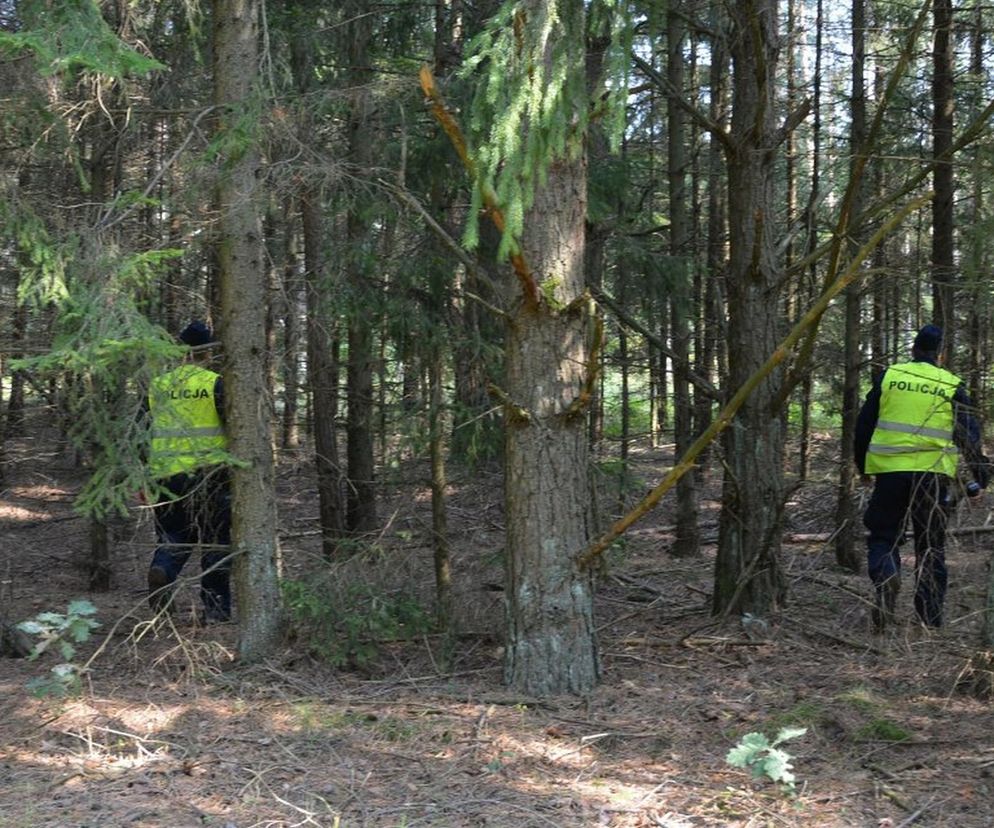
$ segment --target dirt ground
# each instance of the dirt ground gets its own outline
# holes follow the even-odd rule
[[[717,504],[707,500],[702,511],[703,557],[679,560],[668,555],[672,519],[666,502],[631,530],[596,594],[603,681],[587,698],[530,699],[511,692],[501,682],[501,483],[497,473],[452,471],[449,517],[460,634],[449,671],[443,671],[439,636],[413,629],[336,666],[312,654],[308,634],[298,635],[269,663],[245,667],[233,662],[236,627],[192,625],[193,590],[187,584],[176,623],[150,623],[142,588],[151,549],[151,527],[142,511],[114,526],[114,586],[108,593],[87,593],[84,566],[89,542],[86,523],[70,511],[79,478],[60,454],[43,459],[24,445],[0,492],[0,614],[15,622],[86,597],[98,608],[99,634],[76,655],[80,664],[94,655],[82,694],[67,699],[36,698],[25,687],[30,679],[46,676],[57,659],[0,659],[0,828],[227,828],[475,826],[669,826],[939,826],[981,828],[994,825],[994,705],[965,691],[979,632],[993,534],[959,532],[950,537],[948,625],[933,635],[913,625],[908,574],[900,601],[901,625],[883,636],[869,632],[866,577],[841,571],[821,533],[831,532],[834,496],[828,475],[797,490],[789,504],[784,555],[791,600],[779,617],[715,624],[709,615]],[[326,597],[344,606],[356,597],[408,595],[430,613],[433,582],[426,469],[405,463],[384,474],[383,532],[364,553],[330,567],[320,557],[314,484],[308,464],[284,459],[279,466],[282,546],[288,577],[304,580],[320,568],[330,572]],[[808,729],[784,744],[798,778],[794,795],[725,762],[727,751],[750,731],[773,737],[784,726]],[[638,455],[639,492],[652,486],[671,460],[662,449]],[[994,494],[956,517],[963,526],[991,525]]]

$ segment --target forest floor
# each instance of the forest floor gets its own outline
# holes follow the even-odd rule
[[[299,613],[311,609],[339,639],[314,625],[265,665],[242,666],[234,662],[235,625],[193,626],[193,590],[186,585],[177,623],[152,623],[144,602],[144,578],[152,546],[147,513],[114,526],[112,590],[89,594],[85,569],[89,541],[86,523],[70,511],[79,480],[62,455],[42,459],[26,444],[11,454],[8,477],[0,491],[0,616],[17,622],[83,597],[95,604],[101,629],[75,656],[79,664],[93,658],[82,693],[68,698],[38,698],[25,688],[29,680],[47,676],[57,658],[0,659],[0,828],[254,828],[394,826],[617,826],[948,826],[982,828],[994,825],[994,704],[964,691],[979,632],[993,533],[955,533],[949,543],[950,582],[946,628],[930,634],[913,623],[908,572],[900,599],[901,624],[882,636],[869,631],[867,578],[841,570],[823,536],[832,530],[834,499],[830,473],[797,489],[789,502],[783,559],[789,583],[789,604],[776,618],[715,623],[709,614],[717,509],[715,480],[702,508],[703,555],[689,560],[670,557],[672,505],[666,501],[631,530],[598,589],[596,603],[603,673],[599,687],[586,698],[527,699],[502,686],[501,649],[502,515],[500,475],[451,473],[449,524],[460,631],[449,672],[441,670],[442,642],[418,621],[432,610],[433,574],[426,468],[404,463],[383,475],[385,530],[362,553],[331,566],[320,557],[312,469],[284,458],[279,467],[281,537],[287,577],[304,584],[323,570],[325,587],[295,593]],[[774,736],[785,726],[807,730],[781,746],[792,756],[797,782],[795,793],[725,763],[726,754],[748,732]],[[637,454],[635,498],[652,486],[672,461],[664,448]],[[955,518],[963,526],[992,525],[993,494]],[[826,442],[825,469],[831,469],[833,446]],[[369,638],[390,633],[391,641],[375,645]],[[333,604],[335,617],[318,615]]]

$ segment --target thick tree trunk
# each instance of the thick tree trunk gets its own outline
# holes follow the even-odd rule
[[[506,459],[505,463],[507,595],[508,628],[505,669],[506,682],[533,695],[589,692],[597,682],[599,667],[593,618],[592,575],[577,568],[576,555],[589,543],[593,529],[584,398],[590,383],[592,328],[588,303],[582,300],[586,201],[586,163],[582,154],[577,159],[553,161],[543,186],[538,187],[526,220],[522,249],[533,274],[540,282],[535,300],[522,295],[513,306],[507,328],[505,393]],[[582,54],[584,43],[584,7],[581,0],[559,3],[560,26],[553,36],[568,54]],[[542,19],[541,11],[528,19]],[[531,0],[537,6],[547,0]]]
[[[220,292],[225,368],[226,427],[230,452],[241,462],[232,468],[232,546],[239,627],[238,654],[245,661],[257,660],[271,653],[280,639],[281,611],[278,577],[277,516],[264,354],[266,338],[267,281],[259,207],[260,158],[255,141],[251,141],[227,160],[218,184]],[[259,0],[213,0],[214,100],[220,111],[219,132],[234,128],[250,105],[257,73]]]
[[[728,331],[729,389],[742,386],[776,348],[781,324],[778,288],[782,280],[775,249],[776,207],[773,178],[777,143],[774,121],[777,40],[777,0],[754,0],[729,6],[734,28],[730,39],[733,64],[733,109],[728,164],[730,252],[728,280],[729,327]],[[736,422],[724,432],[725,470],[715,574],[714,613],[745,613],[764,615],[780,606],[785,594],[785,582],[779,557],[784,495],[783,468],[783,420],[774,406],[782,374],[778,368],[760,383],[741,409]]]

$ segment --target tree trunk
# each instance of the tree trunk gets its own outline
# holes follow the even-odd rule
[[[306,289],[307,293],[307,336],[308,380],[312,398],[314,447],[318,494],[318,506],[324,556],[331,558],[337,551],[345,528],[344,481],[339,456],[337,427],[339,371],[335,339],[337,323],[329,309],[327,298],[330,293],[322,248],[324,238],[322,204],[318,193],[308,190],[301,196],[301,211],[304,240]]]
[[[376,316],[369,310],[367,275],[372,231],[364,211],[365,197],[356,191],[347,218],[347,258],[349,265],[349,280],[353,301],[347,332],[348,346],[347,369],[347,474],[348,478],[346,516],[348,530],[356,534],[374,532],[377,527],[373,415],[374,411],[373,380],[375,364],[373,328]],[[370,164],[373,134],[370,118],[372,108],[369,87],[371,73],[368,52],[372,34],[371,14],[363,12],[355,16],[349,24],[352,30],[348,53],[350,70],[351,100],[348,122],[348,159],[355,170],[367,170]]]
[[[300,210],[303,241],[306,314],[305,344],[307,357],[307,381],[310,392],[311,417],[318,495],[318,507],[323,554],[330,559],[337,552],[345,527],[344,477],[339,456],[337,424],[340,368],[338,358],[338,322],[327,298],[333,293],[333,283],[328,273],[324,252],[326,230],[321,189],[315,186],[303,186],[300,193]],[[308,32],[298,28],[293,33],[291,41],[292,63],[295,87],[303,95],[309,94],[313,85],[313,46]],[[305,118],[300,127],[302,141],[313,130],[309,118]]]
[[[444,651],[446,665],[450,659],[453,636],[453,602],[449,545],[447,528],[445,451],[443,421],[443,390],[444,352],[439,343],[432,346],[429,366],[430,408],[429,416],[432,510],[432,532],[436,595],[436,618],[439,630],[443,633],[446,644]]]
[[[943,352],[946,356],[945,367],[954,371],[956,328],[954,300],[955,271],[954,248],[954,183],[952,158],[936,162],[933,178],[934,197],[932,201],[932,251],[933,321],[944,329]],[[954,58],[952,30],[953,22],[953,0],[935,0],[933,7],[935,33],[933,52],[933,157],[938,158],[950,150],[953,138],[954,86],[953,73]]]
[[[111,586],[110,550],[108,526],[105,520],[91,518],[89,526],[90,544],[90,555],[87,563],[89,587],[90,591],[103,592],[109,590]]]
[[[774,122],[777,40],[777,0],[753,0],[729,6],[733,27],[730,43],[733,66],[733,109],[728,151],[728,183],[730,250],[728,280],[729,327],[728,332],[729,389],[739,389],[777,347],[781,323],[778,290],[782,275],[776,261],[774,180],[777,140]],[[784,495],[783,470],[783,425],[779,410],[773,410],[783,371],[776,369],[759,385],[740,409],[737,421],[724,431],[725,470],[715,574],[714,611],[763,615],[781,606],[786,586],[779,557]]]
[[[689,224],[684,114],[679,102],[670,96],[667,113],[668,151],[668,181],[670,228],[670,252],[677,270],[670,302],[673,361],[673,398],[675,457],[681,457],[694,441],[694,414],[688,377],[690,369],[690,332],[689,317],[692,311],[690,260],[688,254]],[[677,482],[675,539],[670,551],[677,556],[695,555],[699,550],[697,474],[691,468]],[[673,95],[682,95],[684,83],[684,55],[685,26],[682,11],[671,4],[667,18],[667,78]]]
[[[581,150],[575,158],[553,161],[525,219],[522,247],[525,259],[540,284],[533,295],[522,292],[510,312],[506,341],[506,459],[505,463],[507,595],[508,628],[505,669],[506,682],[532,695],[589,692],[597,682],[599,666],[594,629],[591,574],[578,568],[575,557],[591,540],[593,525],[584,398],[591,382],[592,328],[588,305],[581,297],[584,290],[584,239],[586,204],[586,161]],[[555,49],[582,56],[584,44],[584,4],[579,0],[557,3],[560,23],[545,46],[547,61]],[[529,0],[526,20],[546,19],[541,6],[549,0]]]
[[[21,370],[11,372],[10,381],[10,386],[3,429],[3,443],[22,435],[24,426],[25,380],[25,372]],[[19,303],[14,313],[10,359],[17,359],[24,357],[24,347],[27,329],[28,307],[26,303]]]
[[[990,303],[985,301],[988,288],[989,257],[986,233],[974,232],[969,239],[970,283],[969,306],[967,318],[967,334],[968,338],[966,380],[971,398],[979,411],[987,411],[987,396],[985,390],[985,369],[988,363],[984,352],[985,334],[990,328]],[[976,84],[972,107],[975,118],[986,104],[986,96],[980,79],[984,77],[984,48],[986,32],[981,7],[979,3],[975,10],[975,18],[971,33],[971,74]],[[985,189],[986,185],[985,152],[979,144],[972,149],[972,169],[973,187],[970,225],[975,228],[981,228],[985,219]]]
[[[720,350],[719,341],[724,339],[725,308],[722,301],[727,253],[727,203],[722,172],[722,151],[718,141],[710,140],[707,159],[707,215],[706,270],[709,276],[704,290],[704,334],[702,351],[694,356],[697,375],[710,379],[715,376]],[[727,52],[725,39],[720,33],[713,40],[709,80],[710,90],[709,119],[721,129],[727,127]],[[702,392],[696,391],[695,432],[699,434],[707,429],[712,419],[712,400]],[[724,26],[721,2],[713,2],[711,12],[711,27],[717,34]],[[705,469],[709,466],[710,448],[706,448],[699,457],[700,468]],[[726,377],[723,372],[717,371],[717,376]]]
[[[620,515],[626,512],[626,494],[630,477],[628,464],[630,451],[631,429],[631,407],[629,353],[627,328],[621,323],[618,328],[618,359],[621,376],[620,405],[619,465],[617,499],[617,510]],[[623,263],[619,263],[617,277],[619,302],[622,308],[626,308],[627,300],[627,287],[628,273]]]
[[[823,0],[818,0],[816,7],[815,30],[815,56],[812,97],[813,122],[811,134],[810,189],[804,214],[805,250],[809,255],[816,249],[818,242],[818,230],[816,208],[820,194],[821,150],[821,103],[823,36],[824,21],[823,12]],[[811,411],[812,403],[812,375],[808,370],[801,381],[800,394],[801,424],[799,454],[799,475],[802,480],[808,479],[810,463]],[[807,305],[814,296],[814,287],[817,283],[817,262],[812,262],[807,273],[807,279],[802,275],[800,293]]]
[[[983,614],[984,621],[983,628],[983,645],[990,650],[994,650],[994,553],[990,553],[988,560],[988,571],[986,597]]]
[[[259,660],[273,651],[280,639],[281,611],[278,572],[277,521],[273,463],[265,369],[267,282],[259,208],[260,157],[255,140],[240,144],[237,153],[226,159],[218,182],[220,295],[225,366],[224,370],[226,423],[230,451],[240,462],[232,468],[232,546],[239,626],[238,654],[243,661]],[[213,0],[214,100],[219,109],[218,135],[238,127],[251,105],[257,73],[259,0]]]
[[[293,225],[289,218],[292,214],[292,202],[285,203],[285,211],[288,218],[284,225],[285,233],[285,258],[282,269],[282,292],[285,299],[283,310],[283,324],[284,334],[282,364],[283,392],[283,409],[281,421],[281,447],[286,450],[296,449],[300,446],[299,413],[300,379],[299,356],[301,339],[300,328],[300,281],[298,269],[299,257]]]
[[[854,572],[860,572],[863,555],[859,545],[862,535],[855,502],[856,473],[854,455],[855,426],[860,404],[861,342],[861,312],[862,286],[857,280],[845,290],[844,371],[842,403],[842,424],[839,451],[839,470],[835,522],[835,558],[840,566]],[[865,0],[852,0],[852,30],[853,64],[850,133],[850,174],[857,174],[859,155],[866,152],[866,100],[864,75],[866,15]],[[851,215],[860,215],[863,209],[865,186],[857,181],[851,209]],[[865,234],[859,226],[850,229],[850,254],[855,254]]]

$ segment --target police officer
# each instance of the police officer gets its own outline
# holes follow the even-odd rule
[[[855,436],[855,460],[861,473],[876,476],[873,490],[864,518],[868,534],[868,574],[875,587],[874,628],[881,632],[892,619],[900,586],[900,553],[906,518],[910,512],[915,545],[915,612],[926,627],[940,627],[948,574],[945,561],[946,504],[951,496],[950,485],[956,476],[961,451],[973,478],[966,488],[969,497],[978,497],[989,481],[989,464],[982,451],[980,429],[971,400],[958,376],[940,367],[942,329],[932,324],[924,326],[914,338],[911,361],[892,365],[876,379],[859,412]]]
[[[224,431],[222,378],[206,366],[214,339],[211,329],[202,321],[192,321],[179,335],[180,341],[191,348],[182,365],[152,380],[148,400],[152,436],[148,459],[149,473],[157,482],[158,496],[153,512],[158,545],[148,572],[149,604],[157,612],[170,606],[177,578],[195,548],[201,545],[201,595],[204,621],[227,621],[231,615],[230,566],[226,558],[229,550],[231,514],[228,470],[224,464],[227,442]]]

